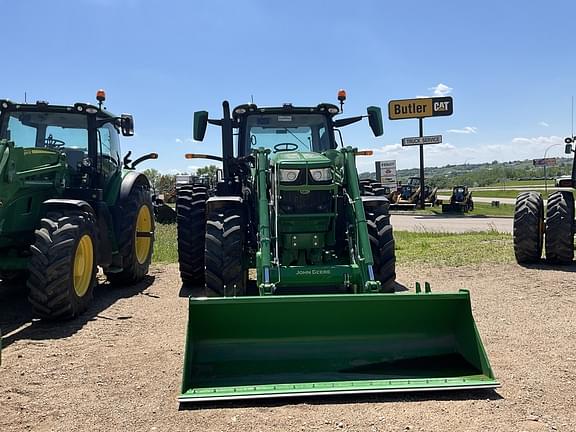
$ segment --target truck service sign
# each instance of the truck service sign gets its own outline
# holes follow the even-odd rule
[[[429,144],[438,144],[442,143],[442,135],[431,135],[433,136],[411,137],[402,138],[402,146],[426,145]]]
[[[449,116],[453,114],[453,101],[452,97],[448,96],[446,97],[424,98],[397,100],[390,101],[388,105],[389,119],[392,120],[441,116]]]

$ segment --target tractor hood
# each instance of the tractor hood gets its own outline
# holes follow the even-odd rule
[[[0,248],[14,246],[21,243],[25,244],[30,241],[29,234],[34,232],[38,219],[42,202],[49,198],[59,195],[66,173],[66,157],[56,150],[41,148],[29,148],[15,147],[14,143],[4,140],[0,140]]]
[[[313,152],[284,151],[286,152],[280,152],[273,154],[271,158],[273,164],[281,165],[284,167],[300,167],[307,166],[311,168],[320,167],[327,167],[332,165],[332,160],[322,154]]]

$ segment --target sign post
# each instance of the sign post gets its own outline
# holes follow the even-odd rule
[[[556,166],[556,158],[543,158],[541,159],[533,159],[533,165],[536,166],[542,166],[544,171],[545,185],[545,194],[547,194],[547,167],[551,167]]]
[[[449,116],[453,114],[453,100],[451,96],[446,97],[424,98],[397,100],[391,100],[388,105],[389,117],[390,120],[396,120],[418,118],[419,122],[419,135],[418,139],[410,138],[403,138],[402,146],[414,145],[418,145],[420,150],[420,208],[425,209],[424,164],[424,144],[436,144],[441,142],[441,136],[425,137],[423,129],[423,118],[441,116]]]

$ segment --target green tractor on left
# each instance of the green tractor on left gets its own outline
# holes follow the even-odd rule
[[[116,116],[101,107],[106,95],[101,89],[97,94],[98,104],[77,103],[71,106],[53,105],[46,102],[22,104],[0,99],[0,280],[19,279],[26,282],[29,300],[37,317],[54,320],[72,318],[83,312],[91,301],[96,283],[97,266],[101,267],[112,285],[130,285],[142,280],[149,270],[154,240],[154,223],[149,181],[146,176],[133,170],[137,164],[147,159],[157,159],[155,152],[131,162],[129,153],[121,160],[118,135],[132,136],[134,123],[131,115]]]

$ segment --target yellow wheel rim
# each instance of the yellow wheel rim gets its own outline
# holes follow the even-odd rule
[[[93,243],[91,237],[85,233],[81,238],[77,245],[74,260],[74,270],[73,277],[74,289],[78,297],[83,297],[89,289],[92,277],[94,262],[94,256]]]
[[[144,264],[147,260],[150,252],[151,244],[151,239],[150,234],[152,230],[152,216],[149,207],[143,204],[138,213],[135,234],[135,247],[136,257],[139,264]]]

